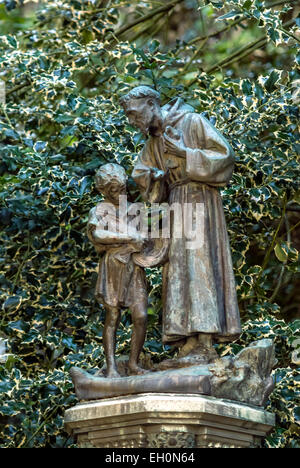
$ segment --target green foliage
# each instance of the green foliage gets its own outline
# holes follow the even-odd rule
[[[299,424],[300,414],[299,410],[300,406],[299,395],[300,376],[296,369],[292,369],[289,367],[276,369],[275,376],[276,387],[270,397],[270,403],[266,409],[274,412],[276,416],[277,424],[275,431],[271,435],[266,438],[265,444],[267,448],[285,447],[286,448],[300,448],[299,439],[300,433]]]
[[[266,440],[266,447],[296,447],[299,419],[296,387],[299,383],[299,371],[292,357],[299,335],[296,300],[298,292],[300,264],[295,235],[299,220],[299,147],[297,93],[296,20],[285,18],[294,2],[283,2],[278,7],[266,8],[268,4],[254,0],[226,2],[226,8],[219,11],[225,2],[173,2],[156,6],[149,2],[126,2],[61,0],[44,2],[33,25],[26,23],[27,31],[22,33],[15,8],[24,2],[3,2],[8,10],[0,10],[2,23],[11,22],[10,32],[0,37],[0,75],[6,86],[6,104],[0,108],[0,264],[0,296],[1,306],[0,335],[7,343],[7,360],[0,365],[0,420],[3,447],[70,447],[74,442],[63,432],[63,412],[76,401],[68,371],[73,364],[93,371],[104,364],[102,336],[104,313],[94,300],[93,290],[97,274],[97,257],[85,234],[88,212],[98,199],[93,184],[93,176],[97,168],[106,161],[122,163],[130,175],[135,157],[143,143],[143,138],[129,126],[117,100],[129,88],[141,83],[151,85],[161,91],[164,103],[179,95],[205,115],[221,130],[236,151],[236,167],[231,184],[222,191],[232,250],[243,329],[241,339],[229,346],[218,346],[219,353],[237,352],[252,341],[267,337],[275,340],[278,366],[274,374],[277,384],[267,407],[277,415],[277,428]],[[190,8],[198,20],[198,3],[213,28],[216,15],[230,44],[230,56],[226,56],[214,39],[218,30],[203,38],[184,38],[171,45],[164,41],[157,28],[181,8]],[[148,271],[150,286],[148,335],[144,350],[157,362],[171,351],[160,344],[161,290],[160,272],[160,269]],[[130,344],[130,313],[125,313],[118,336],[118,354],[128,353]],[[265,64],[247,65],[258,47],[268,47],[264,52]],[[231,33],[242,24],[240,49],[235,49]],[[257,44],[245,42],[253,29],[265,34]],[[130,179],[131,198],[137,200],[138,192]],[[211,57],[218,56],[218,63],[211,61]]]

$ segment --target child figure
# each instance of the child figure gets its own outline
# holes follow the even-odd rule
[[[125,171],[119,164],[104,164],[98,171],[95,178],[96,188],[106,198],[90,211],[88,225],[88,236],[98,252],[103,254],[100,259],[98,279],[96,285],[95,298],[105,307],[106,315],[103,337],[103,342],[107,367],[107,378],[114,378],[119,377],[115,360],[116,334],[120,321],[122,308],[130,307],[133,325],[129,363],[129,370],[131,374],[144,374],[144,370],[138,366],[139,357],[145,340],[147,321],[147,296],[146,279],[144,269],[133,262],[132,254],[142,251],[144,239],[135,229],[122,232],[122,221],[120,213],[119,200],[120,195],[126,196],[126,185],[127,177]],[[118,225],[118,229],[113,227]]]

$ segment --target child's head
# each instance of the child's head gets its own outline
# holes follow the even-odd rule
[[[109,199],[114,202],[118,202],[120,195],[126,195],[126,186],[127,176],[125,171],[123,167],[117,164],[112,163],[108,163],[100,167],[97,172],[95,178],[96,189]]]

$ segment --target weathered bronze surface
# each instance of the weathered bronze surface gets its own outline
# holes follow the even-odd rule
[[[76,394],[80,400],[87,400],[112,397],[122,395],[134,394],[152,392],[158,393],[162,392],[183,393],[188,390],[190,393],[211,395],[211,388],[209,378],[209,374],[205,368],[193,366],[189,369],[181,369],[180,372],[176,371],[172,371],[150,372],[141,376],[125,377],[112,379],[108,379],[104,377],[95,377],[78,368],[71,368],[71,377],[76,384]]]
[[[168,262],[164,267],[163,280],[163,341],[167,343],[186,340],[189,353],[190,347],[187,338],[205,334],[207,343],[211,343],[207,334],[215,340],[231,341],[239,335],[241,328],[229,243],[221,197],[218,188],[227,184],[232,174],[234,162],[234,154],[224,137],[201,115],[195,113],[192,107],[178,98],[161,108],[159,94],[149,87],[141,86],[130,91],[121,101],[130,123],[138,128],[149,137],[135,165],[132,175],[139,187],[145,201],[176,203],[204,203],[204,243],[201,248],[190,250],[186,248],[186,235],[179,238],[174,237],[174,225],[172,226]]]
[[[196,113],[179,98],[161,108],[159,92],[142,85],[130,91],[121,101],[130,123],[138,128],[149,138],[137,160],[132,175],[139,187],[145,201],[182,207],[180,218],[170,217],[170,239],[149,239],[149,235],[130,228],[122,231],[122,224],[130,218],[130,204],[126,202],[125,215],[119,205],[120,195],[126,195],[126,173],[118,164],[107,164],[101,167],[96,176],[96,186],[106,199],[91,210],[88,225],[88,237],[101,255],[95,296],[106,309],[103,343],[106,357],[106,367],[93,376],[79,368],[70,369],[78,399],[87,400],[150,392],[157,393],[193,393],[231,399],[260,406],[264,404],[273,387],[271,371],[275,361],[273,343],[269,340],[262,340],[243,350],[236,356],[219,358],[212,344],[221,341],[230,341],[238,337],[241,331],[230,248],[221,197],[218,188],[227,184],[233,171],[234,155],[226,140],[203,116]],[[164,361],[145,370],[139,366],[139,358],[145,339],[147,319],[147,291],[144,267],[163,265],[163,342],[175,345],[178,349],[177,357]],[[123,307],[130,307],[133,324],[131,350],[125,374],[120,375],[115,357],[116,333]],[[190,238],[184,207],[201,203],[204,208],[202,222],[204,240],[193,248],[188,247]],[[118,230],[110,227],[109,218],[118,222]],[[112,213],[105,211],[107,202],[113,207]],[[182,228],[180,237],[176,231],[178,221]]]
[[[147,319],[147,295],[145,274],[143,269],[132,262],[132,254],[142,250],[144,240],[140,234],[134,229],[124,234],[120,226],[122,221],[119,217],[119,196],[126,194],[126,172],[121,166],[114,164],[108,164],[101,167],[96,175],[96,187],[105,197],[104,201],[91,210],[88,223],[88,236],[98,252],[103,254],[99,265],[99,271],[95,294],[97,300],[103,304],[106,310],[106,317],[103,335],[103,342],[107,366],[107,378],[119,377],[116,367],[115,359],[116,333],[120,320],[121,308],[131,307],[133,326],[129,367],[135,375],[144,372],[138,365],[139,356],[145,339]],[[100,216],[112,205],[116,210],[111,214],[114,218],[108,227],[109,213],[104,216]],[[106,229],[118,221],[118,231],[113,232]]]
[[[275,422],[275,415],[267,412],[262,409],[236,402],[185,392],[184,394],[162,393],[148,393],[123,396],[81,403],[67,410],[65,414],[65,427],[66,431],[76,437],[78,446],[82,448],[108,448],[112,449],[127,448],[166,448],[170,449],[183,448],[259,448],[263,439],[273,429]],[[185,465],[188,454],[184,453],[181,463]],[[170,457],[171,451],[176,458],[179,454],[169,450],[165,453]],[[164,463],[173,464],[169,457]],[[113,450],[112,454],[118,454],[122,452]],[[158,452],[160,458],[164,452]],[[164,461],[157,458],[156,461]],[[174,460],[178,464],[178,458]]]
[[[71,376],[75,386],[77,397],[81,400],[89,400],[141,393],[189,393],[206,395],[238,401],[257,406],[264,406],[274,386],[273,380],[270,374],[275,361],[274,345],[271,340],[259,340],[243,350],[234,357],[230,356],[216,359],[209,364],[197,364],[187,362],[185,367],[161,371],[159,365],[155,366],[144,375],[133,376],[110,379],[103,376],[93,376],[78,368],[71,368]]]

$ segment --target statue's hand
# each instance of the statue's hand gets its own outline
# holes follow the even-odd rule
[[[141,251],[146,244],[147,244],[148,240],[148,239],[138,233],[136,233],[136,234],[133,238],[132,236],[131,242],[133,242],[137,248],[138,249]]]
[[[167,176],[167,172],[165,172],[162,170],[155,168],[151,168],[151,178],[155,181],[161,180],[165,178]]]
[[[164,147],[165,153],[169,153],[169,154],[184,158],[186,157],[186,147],[183,138],[182,132],[177,131],[171,127],[167,126],[164,135]]]
[[[97,226],[94,224],[89,223],[88,228],[88,232],[92,233],[96,230]]]

